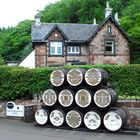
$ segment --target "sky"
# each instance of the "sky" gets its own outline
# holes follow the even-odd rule
[[[17,25],[20,22],[24,20],[28,19],[32,20],[37,13],[38,10],[43,10],[47,4],[56,2],[57,1],[59,0],[0,0],[0,28],[5,27],[6,29],[9,25],[9,27],[13,27]]]

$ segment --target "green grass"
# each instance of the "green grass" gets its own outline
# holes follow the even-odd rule
[[[133,99],[140,100],[140,96],[129,96],[125,97],[123,96],[119,96],[118,99],[123,100],[121,99],[131,100],[135,100]]]

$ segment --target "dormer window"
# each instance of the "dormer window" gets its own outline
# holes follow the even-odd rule
[[[107,27],[107,32],[108,34],[112,34],[112,27],[110,26]]]
[[[62,41],[51,41],[50,44],[50,55],[62,55],[63,54],[62,50],[63,46],[62,48],[63,44]]]

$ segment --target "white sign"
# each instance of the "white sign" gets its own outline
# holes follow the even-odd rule
[[[6,105],[6,116],[20,117],[24,117],[24,114],[25,110],[24,105],[17,105],[13,102],[8,102]]]

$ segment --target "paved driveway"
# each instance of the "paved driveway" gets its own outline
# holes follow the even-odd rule
[[[13,120],[0,118],[0,140],[140,140],[140,133],[138,133],[138,135],[119,134],[102,133],[88,132],[78,131],[66,130],[50,128],[40,127],[33,127],[35,126],[31,123],[25,123],[24,121],[20,120]]]

